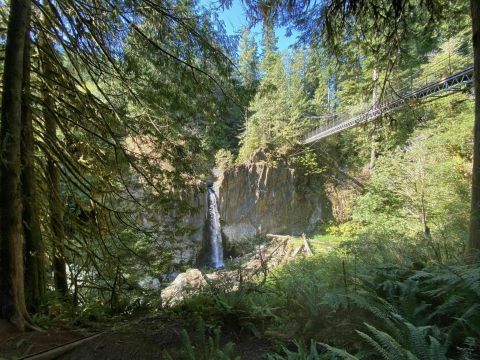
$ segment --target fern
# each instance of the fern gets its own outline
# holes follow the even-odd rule
[[[185,329],[181,331],[181,338],[182,348],[179,354],[176,354],[175,360],[240,360],[240,357],[235,354],[234,343],[228,343],[223,346],[221,344],[221,331],[219,327],[214,330],[214,336],[206,338],[205,335],[205,327],[203,322],[200,322],[199,327],[199,339],[198,346],[196,347],[192,345],[189,335]],[[167,360],[173,360],[173,358],[168,352],[162,355]]]
[[[365,324],[367,328],[373,336],[368,335],[361,331],[357,331],[358,334],[371,345],[384,360],[400,360],[405,359],[405,351],[401,345],[392,337],[387,333],[377,329],[369,324]]]
[[[315,341],[311,340],[309,349],[307,350],[300,342],[296,341],[294,342],[297,348],[296,351],[291,351],[283,347],[283,350],[286,356],[277,354],[267,354],[267,360],[319,360],[321,359],[317,349],[317,344]],[[359,360],[355,358],[351,358],[351,360]]]
[[[425,340],[425,338],[430,328],[429,326],[417,327],[409,323],[405,323],[408,330],[408,337],[409,347],[411,351],[415,354],[417,358],[422,359],[429,359],[429,347]]]
[[[194,348],[191,343],[190,338],[186,330],[184,328],[181,333],[181,339],[182,345],[184,352],[184,356],[185,360],[194,360],[196,359],[195,355]]]
[[[345,360],[359,360],[362,358],[359,358],[353,355],[342,349],[336,348],[323,343],[318,343],[327,349],[329,354],[337,358]]]

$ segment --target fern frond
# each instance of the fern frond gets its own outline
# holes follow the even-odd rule
[[[410,323],[405,323],[408,330],[408,339],[410,347],[410,351],[418,358],[424,360],[430,360],[429,353],[429,345],[426,341],[426,335],[430,329],[430,326],[418,327],[415,326]]]
[[[400,344],[394,340],[391,336],[367,324],[365,324],[369,330],[377,340],[376,340],[371,336],[361,331],[357,330],[357,332],[366,342],[372,346],[381,357],[385,360],[404,360],[405,358],[403,355],[404,352]]]
[[[361,359],[353,355],[342,349],[336,348],[324,343],[320,343],[318,344],[326,348],[330,354],[337,356],[341,359],[348,360],[359,360]]]

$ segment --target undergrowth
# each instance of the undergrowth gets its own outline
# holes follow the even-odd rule
[[[184,314],[192,314],[214,327],[219,326],[246,331],[272,344],[273,351],[267,358],[272,359],[480,359],[480,269],[478,265],[426,265],[416,262],[397,264],[368,263],[360,260],[347,251],[339,249],[329,253],[291,262],[271,272],[266,282],[261,284],[242,284],[235,292],[229,287],[214,285],[180,305],[175,311]]]
[[[216,327],[213,331],[213,335],[208,337],[208,332],[204,322],[201,319],[198,323],[198,328],[196,332],[198,339],[196,339],[195,345],[193,345],[189,334],[185,329],[182,331],[181,336],[182,348],[174,353],[165,352],[163,355],[163,359],[168,360],[240,360],[240,358],[235,352],[235,345],[231,342],[221,345],[221,327]]]

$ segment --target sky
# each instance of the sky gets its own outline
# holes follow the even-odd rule
[[[232,5],[229,9],[222,10],[221,7],[217,12],[218,16],[225,24],[228,35],[236,35],[241,34],[243,27],[247,25],[247,21],[244,7],[240,0],[233,0]],[[286,30],[285,28],[276,27],[275,32],[277,39],[277,46],[281,51],[289,49],[287,48],[296,42],[295,32],[289,37],[285,36]],[[261,26],[257,24],[250,32],[255,35],[256,41],[260,43],[262,35]],[[200,3],[207,7],[219,8],[219,3],[215,0],[201,0]]]

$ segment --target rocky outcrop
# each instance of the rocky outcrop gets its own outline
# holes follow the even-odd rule
[[[329,216],[330,208],[329,200],[325,194],[325,186],[321,177],[317,175],[306,175],[301,169],[290,164],[287,159],[271,159],[263,151],[258,151],[244,164],[235,166],[223,171],[218,171],[213,178],[208,179],[207,183],[213,183],[218,199],[218,203],[224,240],[234,247],[235,241],[269,233],[289,235],[299,235],[315,230]],[[207,203],[206,194],[206,183],[199,183],[186,195],[190,206],[190,213],[170,219],[182,231],[177,231],[174,238],[166,236],[162,241],[166,248],[173,252],[173,264],[189,264],[199,266],[207,263],[209,240],[206,224]],[[162,223],[168,223],[164,218]]]
[[[219,196],[219,203],[223,232],[229,241],[236,241],[241,239],[269,233],[297,235],[314,230],[325,218],[327,201],[323,191],[323,186],[318,177],[307,176],[288,164],[286,160],[270,161],[263,152],[257,151],[247,163],[232,168],[220,174],[215,185]]]

